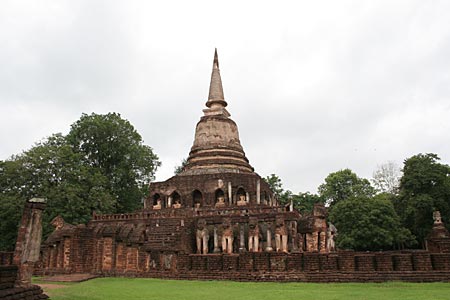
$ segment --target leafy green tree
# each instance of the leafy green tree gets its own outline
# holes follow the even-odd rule
[[[326,202],[331,207],[343,200],[355,197],[361,198],[362,197],[370,197],[374,195],[375,191],[368,180],[364,178],[359,177],[349,169],[345,169],[329,174],[325,179],[325,183],[321,184],[318,189],[319,194]]]
[[[324,198],[316,194],[312,194],[308,192],[304,193],[293,194],[290,190],[284,190],[283,188],[281,179],[275,174],[272,174],[263,179],[269,184],[271,189],[279,200],[281,205],[287,205],[292,201],[295,208],[302,212],[307,213],[312,212],[315,203],[324,203]]]
[[[4,221],[0,227],[0,232],[4,233],[1,247],[9,250],[13,247],[17,232],[17,228],[25,201],[34,197],[42,197],[47,199],[47,205],[43,218],[44,234],[52,230],[49,224],[50,220],[59,214],[68,222],[77,224],[87,222],[90,218],[93,211],[102,212],[112,212],[116,200],[109,192],[106,178],[98,170],[83,163],[81,155],[73,152],[72,147],[66,143],[65,138],[58,133],[37,144],[29,150],[19,155],[13,157],[10,161],[2,162],[0,169],[0,178],[1,196],[0,211]]]
[[[373,197],[352,197],[340,202],[336,203],[334,207],[330,212],[329,219],[338,229],[337,244],[339,248],[356,250],[361,251],[371,250],[375,251],[392,249],[404,245],[409,245],[413,242],[413,238],[410,232],[401,226],[401,223],[392,203],[384,194]]]
[[[415,155],[405,160],[403,170],[403,175],[400,181],[399,195],[395,200],[395,206],[403,224],[407,228],[415,235],[419,244],[423,244],[432,227],[433,221],[432,215],[434,210],[439,210],[446,225],[450,230],[450,166],[439,163],[440,158],[435,154],[428,153]]]
[[[280,178],[277,175],[273,174],[269,175],[271,176],[267,176],[263,179],[267,182],[275,196],[279,198],[281,197],[281,196],[284,192],[284,190],[282,186],[282,182]]]
[[[282,186],[282,182],[280,178],[276,175],[274,174],[270,174],[272,175],[264,177],[263,179],[267,182],[275,196],[278,200],[281,205],[285,205],[291,202],[292,192],[289,190],[284,190]]]
[[[44,235],[52,230],[48,222],[59,214],[68,222],[73,224],[86,223],[91,217],[93,212],[102,213],[112,213],[118,211],[128,211],[137,208],[156,169],[160,164],[150,147],[142,144],[142,139],[129,122],[120,118],[119,114],[93,115],[84,115],[74,124],[68,136],[56,134],[38,143],[30,149],[5,161],[0,161],[0,226],[0,250],[13,250],[18,225],[25,201],[34,197],[47,198],[47,206],[43,216]]]
[[[0,219],[2,220],[0,223],[0,233],[2,236],[0,240],[0,251],[12,251],[14,248],[14,246],[17,235],[18,224],[19,224],[23,209],[24,201],[15,197],[10,195],[0,194]]]
[[[110,113],[103,115],[93,113],[90,115],[83,114],[79,120],[73,124],[67,138],[68,142],[73,146],[76,153],[80,153],[87,164],[99,170],[108,180],[110,190],[117,200],[116,212],[126,212],[136,210],[140,205],[140,201],[146,194],[148,184],[153,177],[156,170],[160,163],[157,156],[153,152],[151,147],[143,144],[142,137],[129,122],[116,113]]]
[[[316,194],[313,194],[309,192],[300,192],[299,194],[293,195],[292,196],[294,207],[303,213],[308,213],[312,212],[315,204],[323,204],[325,203],[324,199],[320,196]]]

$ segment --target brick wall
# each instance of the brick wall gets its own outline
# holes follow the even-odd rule
[[[48,299],[48,296],[45,295],[40,287],[35,285],[22,286],[20,287],[15,285],[17,277],[18,267],[14,265],[10,265],[8,266],[4,265],[0,265],[0,299],[22,299],[33,300]]]
[[[449,254],[434,254],[423,251],[364,253],[347,251],[338,253],[327,254],[317,253],[297,253],[291,254],[262,252],[261,253],[217,254],[200,255],[196,254],[178,254],[176,268],[168,269],[161,267],[148,270],[140,270],[126,275],[144,277],[182,279],[205,279],[247,281],[270,281],[333,282],[380,282],[390,280],[399,280],[417,282],[450,281],[450,271],[448,267],[450,260]]]

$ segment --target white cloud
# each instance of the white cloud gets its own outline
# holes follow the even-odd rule
[[[330,172],[349,167],[362,176],[370,177],[377,164],[393,160],[400,164],[407,157],[420,152],[436,152],[446,163],[450,161],[450,142],[447,138],[450,92],[450,28],[447,24],[450,17],[450,3],[445,1],[277,1],[225,1],[159,1],[1,1],[0,6],[0,72],[1,138],[0,159],[4,159],[52,133],[68,131],[70,125],[83,113],[117,111],[131,122],[161,158],[163,165],[156,177],[161,181],[172,175],[174,167],[188,154],[193,141],[195,125],[200,118],[207,95],[214,46],[218,47],[223,83],[230,111],[240,130],[242,143],[250,161],[260,175],[278,174],[292,191],[314,191]]]

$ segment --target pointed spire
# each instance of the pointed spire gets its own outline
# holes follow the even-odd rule
[[[218,59],[217,48],[215,48],[214,60],[213,64],[213,68],[215,68],[219,69],[219,63]]]
[[[211,77],[209,93],[208,100],[206,104],[207,107],[210,108],[215,104],[218,104],[219,107],[226,107],[227,105],[226,101],[224,101],[224,96],[221,78],[220,74],[218,56],[217,51],[217,47],[215,50],[213,65],[213,68]]]

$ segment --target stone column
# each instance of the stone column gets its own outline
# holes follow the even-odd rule
[[[290,200],[289,211],[293,211],[293,200],[292,199]]]
[[[258,205],[261,203],[261,197],[260,192],[261,194],[260,187],[260,179],[257,180],[256,191],[256,201]]]
[[[214,248],[213,252],[216,253],[220,253],[219,243],[218,239],[217,228],[215,225],[214,230]]]
[[[31,278],[35,263],[39,260],[40,250],[42,235],[42,213],[45,207],[45,199],[39,198],[34,198],[27,201],[24,208],[20,225],[14,254],[13,263],[18,266],[18,275],[16,284],[20,286],[27,286],[31,284]]]
[[[243,223],[242,225],[241,223],[239,227],[240,231],[240,236],[239,241],[240,245],[239,252],[244,252],[246,251],[245,246],[245,236]]]
[[[272,241],[270,226],[267,230],[267,245],[265,250],[268,252],[274,251],[273,250],[273,249],[271,245],[271,239]]]
[[[167,206],[169,209],[172,205],[172,198],[170,195],[168,198]]]
[[[228,182],[228,192],[229,204],[231,205],[233,200],[232,197],[232,189],[231,182]]]

